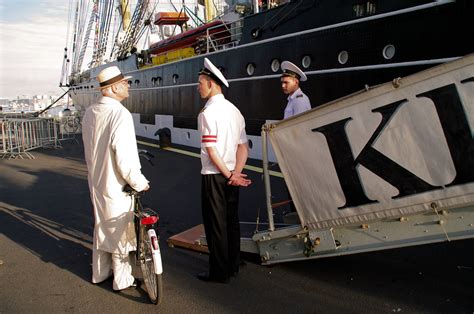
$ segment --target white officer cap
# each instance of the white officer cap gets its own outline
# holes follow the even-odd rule
[[[198,74],[202,75],[200,74],[206,75],[210,77],[220,85],[224,85],[229,88],[229,84],[227,81],[224,76],[218,68],[212,64],[212,63],[208,58],[204,58],[204,68],[201,69]]]
[[[304,72],[300,70],[297,66],[292,63],[288,61],[283,61],[281,64],[281,68],[283,72],[281,76],[283,77],[286,76],[294,77],[301,81],[306,81],[307,77]]]

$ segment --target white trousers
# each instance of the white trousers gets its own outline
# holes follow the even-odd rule
[[[124,254],[112,253],[100,250],[93,249],[92,260],[92,283],[99,283],[105,280],[113,274],[114,275],[113,286],[113,290],[121,290],[133,285],[134,278],[132,275],[132,268],[130,261],[129,254]]]

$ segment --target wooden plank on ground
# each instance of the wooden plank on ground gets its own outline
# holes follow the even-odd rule
[[[209,253],[207,245],[202,244],[201,239],[205,238],[205,233],[203,223],[196,226],[173,236],[168,239],[168,244],[172,247],[177,247],[184,248],[206,253]]]

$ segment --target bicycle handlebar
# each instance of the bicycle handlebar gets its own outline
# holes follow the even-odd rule
[[[144,191],[137,191],[134,189],[128,184],[126,184],[123,189],[123,191],[131,196],[140,196],[144,194]]]

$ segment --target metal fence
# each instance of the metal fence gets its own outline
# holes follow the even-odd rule
[[[49,147],[56,148],[61,147],[61,141],[68,140],[76,140],[75,136],[80,130],[80,119],[75,116],[70,116],[61,118],[5,118],[0,120],[0,158],[4,159],[25,158],[34,159],[35,157],[29,152],[35,149]]]

